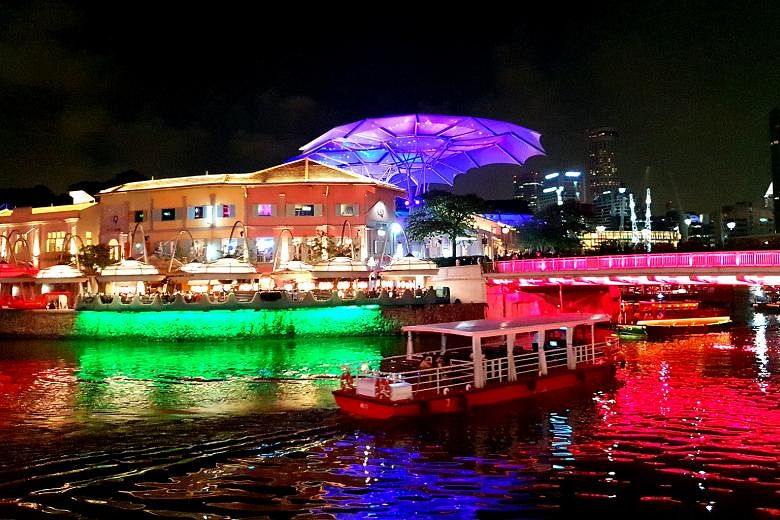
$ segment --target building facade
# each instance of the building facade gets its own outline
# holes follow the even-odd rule
[[[560,206],[568,201],[583,202],[583,181],[581,172],[573,171],[567,171],[565,172],[555,172],[549,173],[543,176],[541,193],[537,202],[537,212],[553,206]]]
[[[11,262],[26,263],[38,268],[54,265],[62,261],[68,263],[83,245],[98,244],[100,233],[100,208],[94,199],[83,192],[70,192],[74,203],[69,205],[42,207],[28,207],[0,210],[0,259]]]
[[[538,206],[538,200],[542,190],[542,174],[537,171],[529,171],[513,176],[513,198],[525,201],[532,212],[536,211]]]
[[[618,175],[617,152],[617,145],[618,133],[615,128],[607,127],[586,130],[586,185],[584,202],[590,203],[598,196],[604,192],[617,190],[620,186]]]
[[[158,257],[182,256],[188,260],[201,259],[208,262],[225,255],[245,257],[254,263],[271,265],[295,259],[314,262],[324,259],[323,250],[348,243],[360,260],[382,254],[381,247],[387,245],[386,231],[394,221],[395,198],[405,193],[403,189],[357,174],[304,159],[255,172],[244,174],[205,175],[135,182],[111,188],[100,193],[102,241],[136,258],[145,246],[148,253]],[[176,250],[181,247],[187,248],[186,254]]]

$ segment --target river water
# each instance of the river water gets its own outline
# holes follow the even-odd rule
[[[0,518],[244,518],[303,519],[342,518],[574,518],[588,514],[670,518],[780,518],[780,329],[776,316],[756,315],[750,327],[664,342],[623,341],[627,364],[613,385],[585,395],[569,393],[457,415],[389,424],[347,418],[336,409],[330,391],[336,387],[340,365],[403,352],[402,337],[162,343],[5,340],[0,356]]]

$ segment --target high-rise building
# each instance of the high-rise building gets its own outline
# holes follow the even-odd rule
[[[631,221],[629,203],[629,193],[625,187],[621,187],[616,190],[607,191],[594,197],[592,202],[594,215],[593,221],[595,225],[602,226],[608,230],[620,230],[631,229]]]
[[[537,202],[537,211],[545,209],[551,206],[561,206],[567,201],[582,202],[582,173],[577,171],[569,171],[565,172],[554,172],[544,175],[542,183],[542,189]]]
[[[531,211],[536,211],[538,204],[538,199],[542,189],[542,177],[540,172],[536,171],[527,171],[520,174],[513,176],[513,198],[526,201]]]
[[[778,200],[780,197],[780,107],[776,107],[770,113],[769,119],[770,135],[770,147],[771,159],[774,212],[774,217],[775,227],[780,226],[780,203]],[[776,228],[775,232],[779,231]]]
[[[616,144],[618,134],[615,128],[603,127],[586,131],[586,176],[587,180],[585,184],[586,202],[591,202],[597,197],[608,191],[616,191],[620,186],[617,163]]]

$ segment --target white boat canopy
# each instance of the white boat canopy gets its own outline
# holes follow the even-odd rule
[[[535,332],[541,329],[548,330],[554,328],[574,327],[578,325],[589,325],[610,320],[610,316],[606,314],[562,313],[549,315],[527,316],[506,320],[486,319],[404,326],[402,332],[437,333],[445,335],[456,335],[470,337],[489,337],[501,335]]]

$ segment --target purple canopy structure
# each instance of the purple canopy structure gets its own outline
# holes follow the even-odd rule
[[[453,185],[455,176],[474,168],[495,164],[524,164],[529,157],[544,154],[539,133],[508,122],[473,117],[423,114],[411,114],[367,119],[334,128],[299,149],[304,153],[291,159],[309,158],[325,164],[348,170],[405,188],[409,199],[426,192],[430,183]]]

